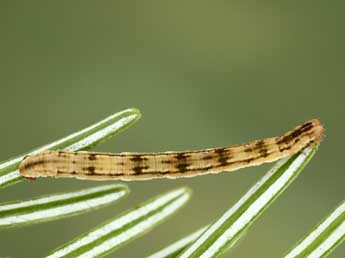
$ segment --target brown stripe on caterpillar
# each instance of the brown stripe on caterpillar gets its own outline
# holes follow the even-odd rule
[[[198,172],[201,174],[205,172],[207,172],[213,169],[215,169],[225,166],[222,164],[218,164],[216,165],[210,165],[200,168],[190,168],[185,170],[179,171],[180,170],[175,171],[167,172],[162,171],[148,172],[143,173],[142,176],[147,176],[152,175],[150,176],[159,175],[164,176],[168,174],[171,175],[176,174],[180,174],[188,172],[189,173],[194,172]],[[255,158],[247,158],[247,159],[235,161],[231,161],[227,162],[227,165],[233,165],[243,163],[247,163],[247,164],[255,160]],[[104,176],[108,175],[117,176],[128,176],[128,174],[124,174],[115,173],[111,174],[98,174],[100,175],[104,175]]]
[[[278,138],[277,143],[277,144],[284,143],[288,143],[294,139],[295,138],[299,136],[303,133],[308,131],[313,128],[313,126],[312,122],[305,122],[305,123],[291,132],[290,132],[283,136]]]
[[[158,175],[164,176],[168,174],[171,175],[176,174],[189,173],[198,172],[198,174],[202,174],[206,172],[212,171],[212,169],[217,169],[225,166],[226,165],[248,164],[252,162],[261,158],[266,157],[266,154],[261,154],[255,157],[252,157],[240,160],[232,161],[231,160],[226,162],[227,163],[221,163],[213,165],[208,165],[204,167],[192,168],[186,168],[186,170],[180,171],[173,171],[173,170],[169,172],[158,171],[152,172],[146,172],[142,175],[146,176],[150,176],[149,175],[153,176]],[[117,176],[120,174],[114,173],[116,174],[112,174],[112,176]]]
[[[206,160],[212,160],[214,157],[211,155],[207,155],[203,157],[202,156],[202,160],[208,161]]]
[[[32,162],[28,162],[22,165],[21,169],[24,170],[28,170],[35,166],[44,164],[47,161],[41,160],[36,160]],[[26,156],[23,160],[24,160],[30,156]]]
[[[216,173],[235,170],[245,167],[257,165],[268,162],[272,162],[276,160],[296,153],[300,151],[308,145],[314,142],[320,142],[323,135],[323,128],[319,120],[313,119],[295,128],[282,136],[278,137],[269,138],[240,145],[235,145],[226,147],[195,151],[173,152],[147,153],[110,153],[88,152],[48,151],[42,152],[25,158],[21,163],[19,169],[22,176],[29,177],[39,177],[43,176],[62,177],[71,177],[84,179],[97,180],[119,179],[128,180],[138,180],[158,178],[164,177],[168,178],[187,177],[210,173]]]

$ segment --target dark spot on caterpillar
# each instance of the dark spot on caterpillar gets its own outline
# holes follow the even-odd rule
[[[94,174],[95,172],[95,167],[93,166],[89,166],[87,169],[89,173],[90,174]]]
[[[204,160],[209,160],[213,159],[213,156],[212,155],[209,155],[205,156],[201,159]]]
[[[251,145],[247,146],[244,147],[244,152],[248,153],[253,152],[254,149],[253,149]]]
[[[247,162],[245,163],[250,163],[256,159],[254,158],[249,158],[243,161]]]
[[[95,172],[96,168],[94,166],[90,166],[88,167],[84,167],[82,168],[83,170],[89,172],[86,174],[91,175],[95,174]]]
[[[187,161],[187,160],[190,156],[189,154],[183,153],[178,153],[175,157],[177,161],[177,165],[174,167],[181,173],[183,173],[187,171],[187,169],[190,165]]]
[[[130,160],[134,162],[138,162],[138,163],[149,159],[140,155],[135,155],[131,157]]]
[[[180,163],[174,167],[181,173],[186,172],[188,167],[189,167],[189,164],[184,163]]]
[[[257,141],[255,145],[255,149],[259,151],[258,152],[262,155],[259,157],[267,157],[269,155],[267,147],[265,145],[265,141],[263,140],[259,140],[261,141]]]
[[[282,152],[286,150],[287,150],[291,149],[293,145],[300,141],[300,139],[298,138],[296,138],[293,143],[288,146],[279,146],[279,151]]]
[[[134,171],[134,174],[140,174],[144,171],[143,170],[148,168],[148,166],[143,166],[143,161],[147,160],[147,158],[140,155],[134,155],[130,157],[130,160],[134,162],[134,166],[132,170]]]
[[[143,170],[148,168],[148,166],[137,166],[131,169],[134,171],[134,174],[139,174],[143,173]]]
[[[58,151],[58,157],[63,157],[63,158],[68,156],[68,154],[66,152],[62,151]]]
[[[89,153],[88,158],[90,161],[95,160],[97,159],[96,154],[90,154]]]
[[[228,163],[228,161],[231,157],[231,150],[229,149],[222,148],[218,148],[214,151],[218,157],[218,161],[220,164],[220,166],[226,166]]]

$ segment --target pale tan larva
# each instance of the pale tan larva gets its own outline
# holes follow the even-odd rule
[[[282,136],[264,139],[251,142],[246,144],[195,151],[171,152],[149,153],[111,153],[89,152],[45,151],[25,158],[21,163],[19,168],[21,175],[28,178],[45,177],[50,177],[63,178],[69,177],[81,179],[98,180],[138,180],[160,178],[170,178],[189,177],[211,173],[217,173],[225,171],[232,171],[245,167],[259,165],[263,163],[271,162],[296,153],[313,142],[320,142],[323,134],[323,128],[319,120],[312,119],[295,128]]]

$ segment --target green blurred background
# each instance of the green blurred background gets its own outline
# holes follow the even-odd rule
[[[158,151],[196,149],[242,143],[256,139],[278,135],[308,119],[317,117],[325,124],[326,136],[317,154],[301,175],[252,227],[247,236],[229,257],[245,258],[252,257],[280,257],[306,233],[343,200],[345,194],[344,151],[343,147],[345,127],[344,114],[345,22],[343,1],[70,1],[0,1],[0,71],[1,159],[6,159],[76,131],[113,113],[129,107],[138,107],[144,115],[136,125],[112,140],[94,149],[100,151]],[[214,220],[235,203],[272,165],[265,165],[231,173],[176,180],[160,180],[128,183],[131,190],[130,196],[118,204],[84,215],[59,221],[2,231],[0,235],[0,256],[23,257],[40,257],[84,231],[156,194],[184,185],[191,187],[194,192],[193,198],[181,212],[145,236],[114,253],[110,257],[142,257]],[[73,190],[103,183],[72,180],[41,179],[33,183],[22,183],[1,191],[0,201],[22,199],[54,192]],[[345,249],[343,244],[330,257],[344,257]]]

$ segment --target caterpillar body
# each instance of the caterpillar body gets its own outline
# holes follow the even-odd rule
[[[46,151],[26,157],[21,163],[19,169],[22,176],[29,178],[45,177],[68,178],[73,178],[95,180],[139,180],[161,178],[170,178],[191,177],[211,173],[219,173],[225,171],[231,171],[246,167],[258,165],[263,163],[272,162],[285,157],[292,155],[300,151],[308,145],[314,142],[320,142],[322,138],[324,129],[318,119],[312,119],[296,127],[282,136],[253,141],[249,143],[224,147],[193,151],[166,152],[148,153],[113,153],[91,152]]]

